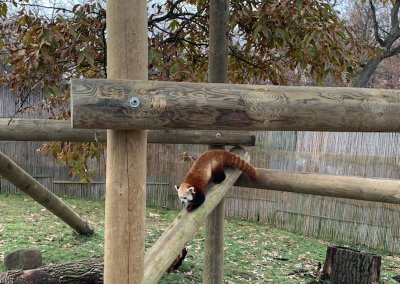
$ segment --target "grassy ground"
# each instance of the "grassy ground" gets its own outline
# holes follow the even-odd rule
[[[318,274],[317,267],[324,259],[328,242],[277,229],[260,223],[229,219],[225,225],[225,283],[308,283]],[[74,233],[58,219],[29,198],[23,195],[0,195],[0,271],[5,271],[2,261],[5,253],[21,248],[32,247],[39,248],[43,254],[43,260],[45,264],[66,262],[76,259],[103,256],[103,245],[104,201],[85,200],[74,198],[63,198],[73,208],[82,216],[89,219],[95,227],[96,231],[95,235],[88,237],[80,236]],[[189,253],[181,268],[176,272],[164,276],[160,283],[201,283],[202,275],[203,230],[201,229],[188,244]],[[177,214],[177,211],[153,208],[148,208],[147,213],[146,247],[151,246]],[[383,255],[382,278],[383,283],[396,283],[392,278],[396,273],[400,275],[400,256],[390,256],[380,252],[376,252]]]

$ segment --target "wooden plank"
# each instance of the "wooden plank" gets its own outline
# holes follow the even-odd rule
[[[176,218],[152,247],[147,251],[145,258],[145,283],[158,283],[159,280],[185,245],[204,222],[209,213],[217,206],[234,183],[241,173],[241,171],[233,168],[228,168],[225,170],[226,178],[221,184],[210,184],[208,188],[205,202],[198,208],[190,213],[184,208]],[[241,155],[247,161],[249,161],[249,155],[242,149],[234,149],[235,153]]]
[[[246,175],[242,175],[234,185],[237,186],[291,192],[318,195],[361,200],[370,201],[400,204],[400,180],[363,178],[362,177],[342,176],[316,174],[260,169],[256,169],[259,175],[258,182],[251,181]]]
[[[209,50],[208,83],[226,83],[228,70],[228,34],[229,0],[210,0],[209,29]],[[223,283],[224,267],[224,221],[225,211],[224,200],[223,198],[213,211],[209,215],[206,219],[205,226],[204,252],[203,271],[203,284],[216,284]],[[211,150],[217,148],[223,149],[224,147],[218,147],[210,145]]]
[[[93,230],[86,220],[83,219],[66,204],[60,199],[26,172],[8,157],[4,153],[0,152],[0,175],[11,183],[30,196],[36,201],[58,217],[78,233],[83,234],[89,234],[93,233]]]
[[[143,283],[144,261],[145,214],[146,204],[146,171],[147,137],[146,131],[138,130],[133,131],[125,130],[107,130],[106,188],[105,209],[104,284],[120,283],[119,284]],[[107,40],[107,77],[113,79],[138,79],[147,80],[148,39],[147,32],[147,0],[108,0],[106,4]]]
[[[82,79],[76,79],[71,81],[72,118],[73,128],[148,129],[188,129],[207,130],[214,129],[237,130],[295,130],[393,132],[400,131],[400,90],[348,88],[251,85],[149,81]]]
[[[57,141],[80,142],[106,142],[106,131],[98,129],[75,129],[71,128],[71,121],[67,120],[33,119],[14,119],[10,122],[10,118],[0,118],[0,140],[7,141]],[[148,132],[148,143],[175,144],[210,144],[254,146],[255,142],[255,133],[245,131],[219,131],[215,130],[209,131],[198,131],[172,130],[152,130]]]

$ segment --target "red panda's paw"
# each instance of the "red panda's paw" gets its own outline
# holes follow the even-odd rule
[[[188,212],[190,212],[196,209],[201,206],[204,202],[205,200],[205,196],[203,192],[198,192],[196,195],[194,200],[188,203],[187,207],[186,208]]]
[[[186,210],[189,212],[193,211],[194,210],[193,205],[194,204],[190,203],[186,206]]]

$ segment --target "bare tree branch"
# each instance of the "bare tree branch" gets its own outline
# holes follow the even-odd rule
[[[400,53],[400,43],[398,46],[390,50],[388,50],[385,52],[384,53],[382,56],[383,59],[386,58],[396,55]]]
[[[384,42],[381,38],[379,34],[379,26],[376,15],[376,10],[374,5],[373,0],[369,0],[369,2],[372,14],[373,25],[374,31],[374,35],[377,42],[382,46],[384,46]]]
[[[394,30],[399,29],[399,19],[398,15],[400,6],[400,0],[396,0],[396,1],[393,5],[393,7],[391,13],[391,29]]]

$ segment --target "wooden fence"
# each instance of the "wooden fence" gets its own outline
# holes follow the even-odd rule
[[[241,188],[233,188],[226,197],[225,208],[227,216],[260,221],[307,235],[384,249],[394,253],[400,253],[400,206],[394,205],[291,193]],[[306,132],[278,131],[276,132],[257,132],[257,147],[247,149],[251,155],[251,160],[257,167],[293,171],[356,176],[400,179],[400,135],[392,133],[366,133]],[[98,168],[94,178],[95,182],[89,185],[70,180],[67,169],[56,164],[52,157],[48,157],[34,151],[42,144],[38,142],[0,142],[0,149],[53,192],[60,196],[74,196],[98,199],[104,197],[105,179],[105,171],[104,160],[93,164]],[[185,152],[190,156],[196,156],[205,150],[205,146],[195,145],[166,145],[148,144],[148,158],[147,204],[153,206],[161,206],[169,208],[182,208],[173,185],[178,184],[191,164],[178,158]],[[0,117],[11,117],[14,112],[14,99],[8,92],[0,89]],[[14,193],[19,192],[6,181],[0,178],[0,193]],[[22,117],[41,117],[29,113]],[[36,100],[29,102],[34,105]]]

